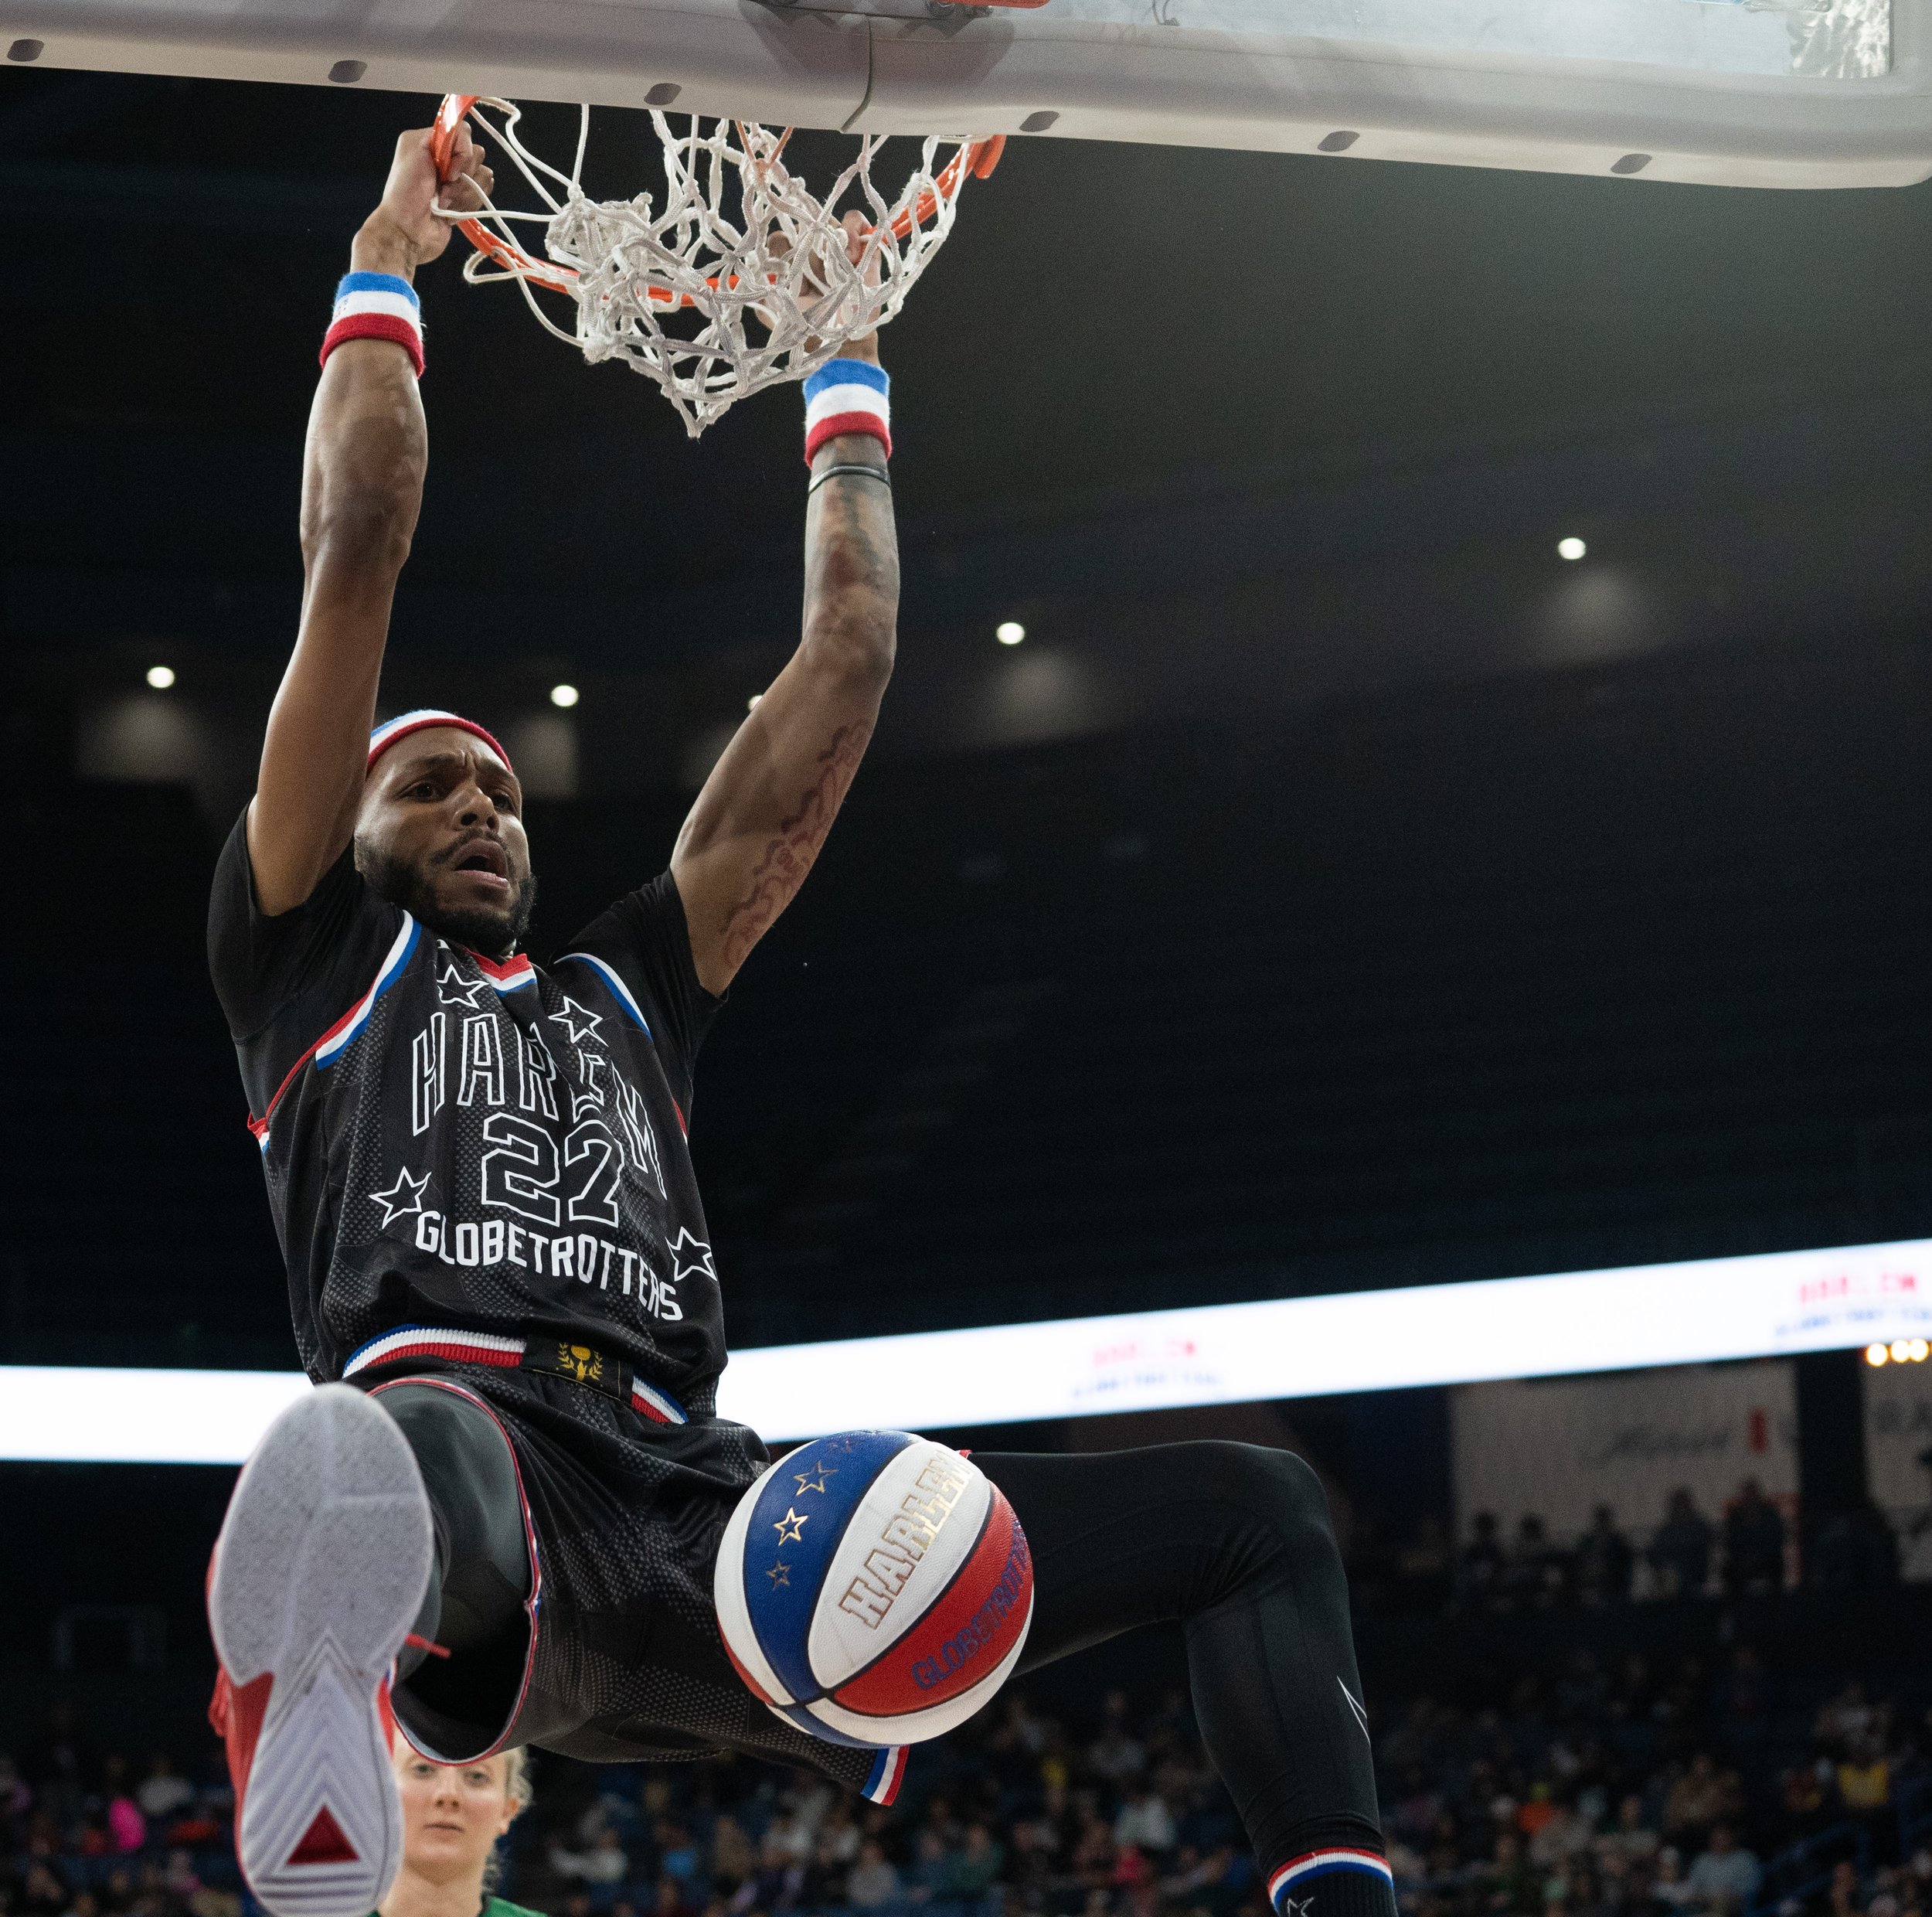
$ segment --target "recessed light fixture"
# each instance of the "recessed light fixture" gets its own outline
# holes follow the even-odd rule
[[[553,686],[549,693],[550,702],[557,707],[567,710],[578,705],[580,696],[579,689],[573,684],[563,683]]]
[[[763,695],[760,693],[754,693],[749,697],[747,711],[755,710],[760,703]]]
[[[1584,540],[1575,536],[1568,536],[1560,539],[1557,543],[1557,550],[1560,557],[1566,561],[1578,561],[1585,557],[1587,549]]]
[[[1025,625],[1013,621],[1001,622],[996,628],[995,636],[1000,645],[1009,646],[1017,645],[1025,639],[1026,634]]]
[[[166,665],[155,665],[148,669],[145,676],[147,685],[155,690],[166,690],[173,686],[177,680],[174,669]]]

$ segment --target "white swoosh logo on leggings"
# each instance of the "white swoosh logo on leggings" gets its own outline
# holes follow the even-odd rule
[[[1338,1677],[1337,1682],[1366,1738],[1369,1735],[1365,1706],[1349,1692],[1345,1682]]]

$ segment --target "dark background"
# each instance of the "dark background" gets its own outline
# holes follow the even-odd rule
[[[1922,526],[1932,404],[1932,195],[1752,192],[1020,140],[889,332],[906,591],[900,672],[870,763],[809,888],[747,970],[705,1053],[693,1135],[736,1342],[753,1343],[1921,1235],[1932,1231],[1927,717],[1932,685],[1932,546]],[[208,870],[238,808],[294,622],[300,438],[331,291],[399,127],[427,120],[428,100],[13,70],[1,73],[0,663],[12,936],[0,1002],[0,1362],[289,1364],[281,1276],[239,1084],[199,952]],[[801,485],[796,402],[767,396],[692,444],[649,386],[542,336],[509,291],[462,286],[454,254],[423,273],[433,471],[392,649],[386,704],[448,703],[505,730],[543,716],[555,679],[579,683],[574,792],[535,805],[541,954],[663,860],[698,778],[794,634]],[[44,1551],[5,1595],[30,1659],[56,1605],[148,1587],[191,1595],[226,1474],[6,1467],[0,1488]],[[1410,1466],[1440,1442],[1440,1396],[1295,1407],[1295,1432],[1344,1487],[1429,1503]]]

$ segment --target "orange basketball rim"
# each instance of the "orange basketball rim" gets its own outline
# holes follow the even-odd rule
[[[1003,153],[1006,136],[1001,134],[964,143],[910,207],[901,209],[889,225],[894,236],[902,240],[934,217],[939,199],[955,199],[966,176],[985,179],[992,174]],[[566,295],[573,295],[578,274],[572,268],[538,259],[472,217],[457,221],[457,228],[475,249],[502,268],[537,286]],[[441,179],[451,179],[457,131],[481,96],[450,94],[442,101],[432,128],[430,152]],[[653,288],[651,296],[668,305],[692,303]],[[779,151],[791,136],[788,128],[779,142]],[[863,229],[861,237],[874,230]]]

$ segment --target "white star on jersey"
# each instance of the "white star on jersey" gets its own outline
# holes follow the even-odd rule
[[[422,1213],[422,1200],[431,1176],[426,1172],[418,1180],[406,1168],[400,1170],[397,1181],[387,1191],[369,1193],[371,1201],[382,1204],[386,1210],[381,1225],[386,1229],[396,1217]]]
[[[701,1275],[716,1281],[713,1252],[709,1245],[695,1238],[686,1228],[681,1227],[669,1247],[674,1262],[673,1282],[681,1284],[688,1278]]]
[[[603,1022],[603,1015],[591,1013],[566,993],[560,1010],[548,1015],[549,1020],[563,1024],[570,1042],[580,1047],[587,1043],[603,1046],[606,1042],[597,1035],[596,1028]]]

